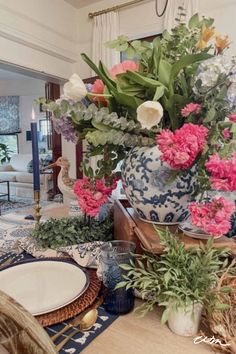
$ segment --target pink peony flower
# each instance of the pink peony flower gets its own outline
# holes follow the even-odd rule
[[[211,155],[208,160],[205,164],[206,169],[211,175],[210,180],[212,189],[220,190],[225,191],[232,191],[236,190],[236,153],[234,153],[231,159],[229,159],[221,158],[218,153],[214,153],[216,154]]]
[[[234,113],[229,116],[229,120],[232,122],[236,122],[236,113]]]
[[[96,79],[92,87],[91,92],[92,93],[99,94],[103,94],[104,92],[105,86],[102,80],[98,79]],[[93,101],[98,102],[98,101],[100,102],[105,106],[107,106],[107,102],[105,98],[101,96],[95,97],[97,96],[94,96]]]
[[[139,64],[133,61],[129,60],[126,60],[121,63],[113,66],[111,70],[109,71],[113,79],[115,79],[118,74],[124,73],[128,71],[138,71],[139,67]]]
[[[231,136],[231,134],[229,128],[225,128],[222,132],[224,139],[226,139],[226,140],[230,138]]]
[[[182,110],[181,108],[181,113],[183,117],[187,117],[191,114],[199,114],[201,109],[201,105],[197,103],[191,103],[187,104]]]
[[[200,203],[194,202],[189,205],[189,209],[190,211],[192,224],[195,225],[203,230],[207,233],[213,236],[218,236],[226,234],[230,230],[231,226],[230,220],[231,216],[235,211],[235,206],[234,202],[232,202],[222,197],[214,197],[210,202]]]
[[[100,180],[90,180],[86,177],[76,181],[74,185],[74,191],[78,198],[78,203],[84,213],[90,216],[95,217],[99,213],[100,207],[104,204],[108,202],[108,197],[112,192],[112,190],[116,188],[117,182],[115,178],[110,186],[105,185],[104,181]]]
[[[157,143],[162,154],[161,159],[169,164],[172,168],[177,169],[186,169],[192,166],[197,156],[204,148],[206,141],[206,137],[209,130],[202,125],[198,126],[190,123],[184,125],[179,129],[174,132],[174,133],[169,130],[163,130],[156,138]]]

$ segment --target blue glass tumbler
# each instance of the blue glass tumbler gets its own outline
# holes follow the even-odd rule
[[[104,303],[105,309],[109,312],[116,314],[124,314],[128,313],[132,311],[134,306],[134,293],[133,289],[126,290],[125,287],[117,289],[114,289],[119,282],[124,281],[123,275],[127,274],[127,271],[122,269],[120,266],[122,264],[129,264],[130,260],[134,260],[134,256],[130,253],[134,253],[136,245],[132,242],[126,241],[112,241],[104,244],[101,248],[100,264],[102,273],[102,278],[105,289],[104,299]]]

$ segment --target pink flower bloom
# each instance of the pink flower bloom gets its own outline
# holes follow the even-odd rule
[[[181,113],[183,117],[187,117],[191,114],[199,114],[201,109],[201,105],[196,103],[191,103],[187,104],[182,110],[181,108]]]
[[[231,216],[235,211],[235,206],[234,202],[229,201],[222,197],[214,197],[210,202],[200,203],[194,202],[189,205],[189,209],[191,214],[191,220],[193,225],[195,225],[203,230],[207,233],[213,236],[218,236],[226,234],[230,230],[231,226],[230,220]]]
[[[105,86],[102,80],[98,79],[96,79],[92,87],[91,93],[99,94],[103,94],[104,92]],[[107,106],[107,102],[105,98],[101,96],[95,97],[97,96],[94,96],[93,101],[98,102],[98,101],[102,103],[105,106]]]
[[[128,71],[138,71],[139,67],[139,64],[133,61],[129,60],[126,60],[121,63],[113,66],[111,70],[110,69],[110,73],[113,79],[115,79],[118,74],[127,72]]]
[[[156,138],[157,143],[162,154],[161,159],[169,164],[172,168],[177,169],[186,169],[192,166],[197,156],[204,148],[206,141],[206,137],[209,130],[202,125],[198,126],[190,123],[184,125],[179,129],[174,132],[174,133],[169,130],[163,130]]]
[[[111,76],[114,80],[116,79],[116,75],[123,73],[129,70],[130,71],[138,71],[139,67],[139,64],[135,62],[130,60],[127,60],[119,64],[113,66],[111,70],[109,71]],[[96,79],[93,85],[91,92],[97,94],[103,94],[105,86],[102,80],[100,79]],[[95,97],[97,96],[94,96],[93,101],[102,103],[105,106],[107,106],[107,102],[105,98],[101,96]]]
[[[95,216],[99,213],[100,207],[104,204],[108,202],[108,197],[112,192],[112,190],[116,188],[117,180],[115,178],[110,186],[105,185],[104,181],[100,180],[90,180],[86,177],[76,181],[74,185],[74,191],[78,198],[78,203],[84,213],[90,216]]]
[[[236,122],[236,113],[234,113],[229,116],[229,120],[232,122]]]
[[[231,136],[231,134],[229,128],[225,128],[222,132],[223,136],[226,140],[230,138]]]
[[[206,169],[211,175],[210,180],[212,189],[220,190],[225,191],[232,191],[236,190],[236,153],[234,153],[231,159],[229,159],[221,158],[218,153],[214,153],[216,154],[211,155],[208,160],[205,164]]]

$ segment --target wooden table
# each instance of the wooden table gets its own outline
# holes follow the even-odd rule
[[[160,307],[156,309],[144,317],[143,318],[137,317],[137,314],[131,313],[120,317],[100,335],[84,349],[83,353],[86,354],[143,354],[206,354],[213,353],[210,347],[206,344],[200,343],[202,344],[194,345],[192,337],[183,337],[176,335],[169,330],[167,326],[160,323],[161,311]],[[141,305],[141,300],[136,300],[137,305]]]
[[[121,239],[133,241],[137,244],[137,251],[140,252],[141,250],[140,244],[147,250],[153,253],[157,254],[161,254],[163,250],[163,247],[160,243],[160,239],[157,233],[154,228],[152,223],[145,222],[140,219],[137,214],[132,208],[128,206],[126,202],[122,202],[118,200],[114,205],[114,214],[115,236],[116,239]],[[232,250],[232,254],[236,256],[236,243],[234,239],[223,236],[219,239],[214,240],[214,247],[219,248],[223,247],[227,247]],[[206,241],[194,239],[185,235],[181,232],[178,232],[178,235],[187,248],[194,246],[198,246],[202,242],[206,242]],[[169,227],[171,231],[175,232],[177,228],[176,226]]]
[[[195,345],[192,337],[183,337],[176,335],[170,331],[166,325],[161,325],[160,321],[161,317],[162,309],[157,307],[156,309],[142,318],[138,317],[137,314],[133,312],[127,315],[121,316],[115,321],[100,335],[83,350],[83,354],[134,354],[207,354],[212,353],[211,347],[203,343]],[[118,232],[120,239],[126,237],[127,233],[132,236],[137,240],[137,233],[134,234],[134,228],[139,226],[140,219],[138,221],[130,208],[127,212],[127,219],[122,219],[119,223]],[[60,218],[68,215],[68,207],[62,204],[45,206],[42,210],[42,214],[48,217]],[[153,231],[150,246],[158,237]],[[143,231],[152,229],[151,225],[145,223]],[[136,306],[141,304],[142,300],[136,299]],[[154,250],[161,251],[159,246]],[[117,215],[115,206],[115,219]]]

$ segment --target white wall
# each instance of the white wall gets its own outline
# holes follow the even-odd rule
[[[236,35],[235,26],[236,4],[236,0],[200,0],[200,13],[205,16],[215,18],[215,27],[217,31],[220,35],[228,35],[231,42],[230,48],[225,52],[229,55],[236,55]]]
[[[0,0],[0,60],[12,63],[38,71],[44,72],[50,75],[56,76],[64,78],[68,78],[74,70],[74,65],[77,59],[76,22],[76,10],[69,4],[62,0]]]
[[[26,79],[15,79],[11,80],[7,79],[0,79],[0,96],[28,96],[32,95],[35,96],[40,97],[44,96],[44,91],[45,83],[44,81],[35,79],[28,78]]]

